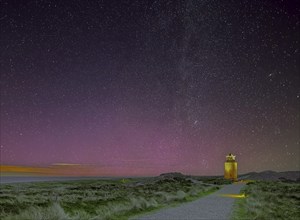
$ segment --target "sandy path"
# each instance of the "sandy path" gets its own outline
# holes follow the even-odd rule
[[[155,213],[152,213],[147,215],[134,218],[132,219],[143,220],[187,220],[210,219],[208,220],[215,219],[221,220],[225,219],[229,219],[230,217],[235,198],[225,197],[221,194],[238,194],[242,187],[246,184],[236,183],[237,184],[226,185],[221,189],[205,197],[199,199],[192,202],[183,204],[177,207],[160,210]]]

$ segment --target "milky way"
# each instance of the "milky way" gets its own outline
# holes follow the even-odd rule
[[[300,102],[299,47],[299,8],[295,1],[261,0],[201,1],[196,0],[178,1],[142,1],[138,0],[114,1],[32,1],[5,1],[1,2],[1,38],[0,42],[1,78],[1,164],[31,166],[49,166],[56,163],[65,163],[91,165],[100,169],[98,175],[154,175],[164,172],[177,171],[189,174],[208,175],[222,174],[226,153],[236,154],[240,172],[271,170],[299,170],[300,144],[299,106]]]

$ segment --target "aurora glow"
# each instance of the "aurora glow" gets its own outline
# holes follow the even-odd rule
[[[155,175],[165,172],[175,171],[187,174],[208,175],[223,174],[225,156],[230,152],[236,154],[240,173],[267,170],[283,171],[288,170],[299,170],[300,144],[299,105],[300,101],[299,46],[299,8],[294,1],[258,0],[206,1],[142,1],[138,0],[112,1],[41,1],[37,0],[19,1],[2,0],[0,55],[1,66],[1,164],[6,166],[29,167],[53,170],[53,163],[78,164],[86,170],[80,172],[90,175]],[[76,174],[76,169],[72,165],[64,174]]]

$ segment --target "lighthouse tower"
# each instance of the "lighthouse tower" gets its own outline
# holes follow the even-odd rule
[[[235,159],[236,156],[232,155],[234,154],[229,153],[226,157],[225,167],[224,176],[225,179],[229,179],[235,181],[237,181],[237,163]]]

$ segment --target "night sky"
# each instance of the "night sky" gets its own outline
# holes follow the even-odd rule
[[[163,172],[178,171],[186,174],[209,175],[223,174],[226,153],[237,154],[239,173],[268,170],[283,171],[300,169],[300,123],[299,119],[300,95],[299,50],[299,6],[293,0],[233,0],[219,1],[215,0],[157,1],[133,0],[111,1],[80,1],[2,0],[0,21],[1,103],[1,164],[37,167],[76,167],[84,167],[85,173],[93,175],[156,175]]]

